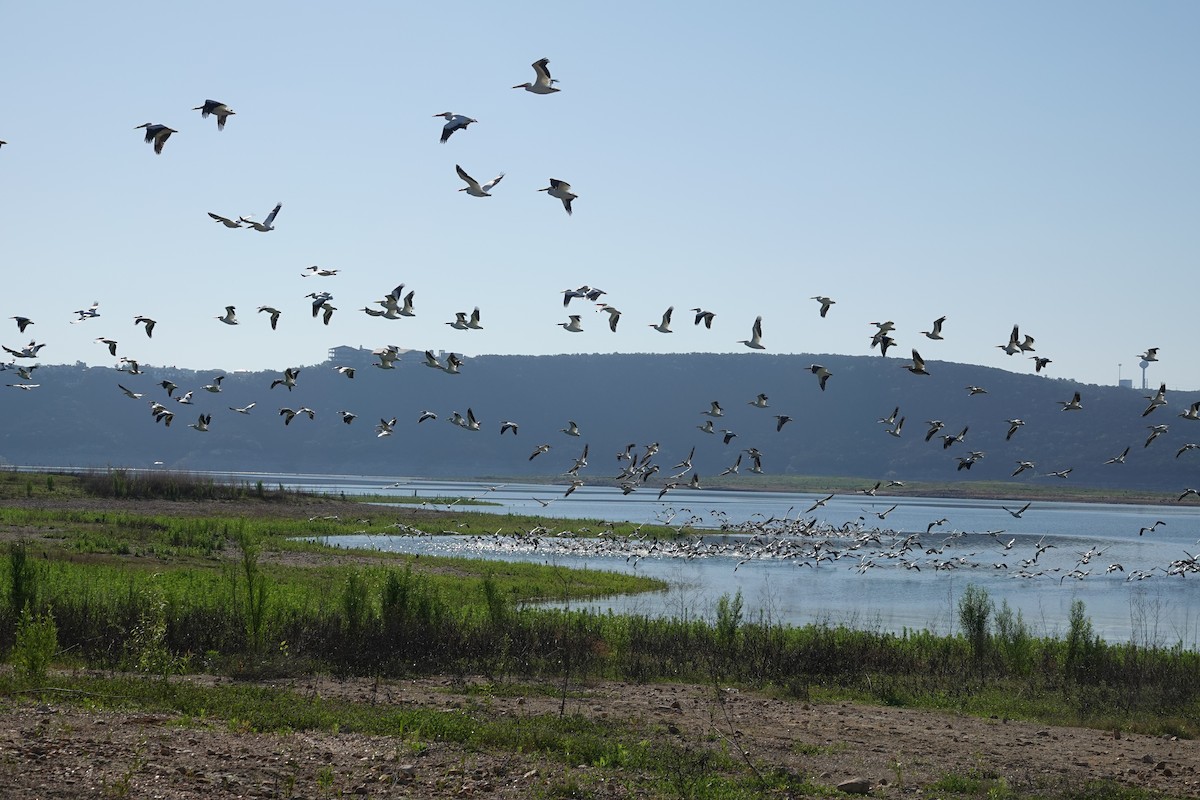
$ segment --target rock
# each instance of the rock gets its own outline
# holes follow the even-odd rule
[[[836,788],[840,791],[850,794],[869,794],[871,787],[870,781],[862,778],[852,778],[839,783]]]

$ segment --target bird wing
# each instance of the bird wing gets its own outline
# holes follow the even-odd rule
[[[482,186],[483,191],[488,191],[496,186],[504,177],[506,173],[502,173],[497,176],[484,184]]]
[[[277,203],[264,222],[265,227],[271,227],[277,215],[281,209],[282,203]]]
[[[537,83],[543,85],[548,86],[552,83],[551,75],[548,69],[549,58],[543,58],[531,64],[537,76]]]
[[[477,191],[481,190],[480,184],[473,178],[463,170],[460,166],[456,164],[455,168],[458,175],[463,181],[467,183],[469,187]]]

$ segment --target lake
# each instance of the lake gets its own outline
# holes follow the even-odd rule
[[[624,495],[616,488],[583,486],[566,498],[564,486],[443,481],[396,477],[235,473],[230,477],[328,493],[402,495],[429,499],[431,508],[446,508],[433,498],[471,497],[498,505],[469,507],[471,511],[543,515],[549,529],[520,537],[500,516],[497,537],[422,537],[367,535],[341,538],[341,544],[399,552],[521,560],[633,572],[668,580],[672,589],[663,593],[606,599],[585,604],[590,608],[651,615],[710,616],[719,596],[742,592],[747,616],[794,624],[824,622],[899,632],[907,628],[947,633],[957,629],[956,603],[967,584],[981,586],[996,602],[1005,601],[1040,635],[1063,634],[1073,600],[1082,600],[1097,632],[1106,640],[1196,647],[1200,639],[1200,573],[1193,571],[1200,533],[1200,505],[1132,505],[1037,501],[1015,518],[1023,503],[995,501],[840,494],[810,512],[817,494],[677,489],[658,501],[656,490]],[[589,531],[599,537],[607,520],[711,528],[712,534],[674,546],[642,540],[565,539],[552,521],[559,518],[595,520]],[[823,530],[815,536],[797,532],[813,518]]]

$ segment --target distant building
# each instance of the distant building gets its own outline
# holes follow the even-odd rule
[[[1118,385],[1120,388],[1131,389],[1133,388],[1133,383],[1132,379],[1123,378],[1118,380]]]

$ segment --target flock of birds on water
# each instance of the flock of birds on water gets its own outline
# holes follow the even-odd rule
[[[1039,558],[1056,545],[1038,539],[1030,555],[1020,559],[1012,552],[1019,539],[996,531],[978,534],[936,532],[947,520],[934,520],[924,532],[900,532],[866,524],[866,516],[838,527],[791,515],[737,524],[723,517],[707,525],[743,537],[707,543],[701,538],[652,541],[640,536],[601,536],[589,542],[571,541],[546,528],[515,532],[509,540],[515,546],[582,552],[600,546],[634,561],[651,555],[693,558],[722,554],[739,556],[738,565],[757,558],[784,559],[809,568],[853,556],[852,568],[862,572],[888,564],[911,570],[947,570],[976,566],[1008,570],[1014,577],[1031,578],[1057,574],[1060,581],[1088,577],[1104,553],[1099,544],[1080,554],[1073,567],[1039,568]],[[660,445],[630,443],[615,455],[620,471],[612,478],[624,493],[654,491],[659,501],[676,489],[703,489],[702,479],[694,469],[695,447],[669,469],[657,460]],[[152,420],[169,428],[178,412],[205,397],[222,393],[223,374],[202,387],[187,389],[166,378],[156,384],[163,394],[154,398],[125,384],[144,372],[137,360],[121,354],[117,369],[125,375],[115,388],[131,400],[147,402]],[[588,315],[573,312],[572,301],[591,304],[614,334],[624,316],[600,288],[584,285],[561,291],[566,321],[557,324],[567,333],[583,333]],[[15,372],[19,379],[5,386],[26,392],[41,388],[33,376],[44,343],[32,338],[27,345],[2,348],[12,359],[0,369]],[[416,316],[415,291],[399,284],[358,311],[390,321]],[[1027,357],[1038,374],[1053,362],[1036,352],[1035,339],[1014,325],[1007,340],[995,346],[1009,356]],[[251,215],[208,214],[211,220],[227,228],[274,232],[283,204],[278,202],[260,222]],[[967,449],[968,424],[952,432],[942,420],[930,419],[919,436],[944,448]],[[729,444],[738,434],[728,426],[723,404],[714,400],[700,413],[708,418],[694,427]],[[532,63],[535,80],[511,87],[537,95],[559,93],[546,57]],[[1162,567],[1129,571],[1127,581],[1200,571],[1195,556],[1187,556]],[[767,457],[762,448],[745,447],[719,475],[737,475],[745,462],[748,473],[763,474]],[[305,295],[312,318],[329,326],[337,309],[332,291],[317,290]],[[476,198],[488,198],[505,177],[504,172],[482,183],[455,163],[455,172],[465,185],[459,191]],[[564,473],[567,480],[564,499],[586,484],[581,474],[589,465],[589,446],[585,442]],[[890,321],[873,322],[870,346],[884,356],[897,344],[895,323]],[[438,140],[443,145],[478,121],[450,111],[432,115],[444,120]],[[451,375],[461,374],[466,359],[448,351],[443,360],[432,350],[425,350],[423,366]],[[149,122],[135,127],[160,156],[176,128]],[[193,108],[204,120],[214,116],[219,132],[236,113],[228,104],[210,99]],[[457,331],[483,331],[483,316],[478,308],[458,311],[444,324]],[[578,197],[568,182],[553,177],[542,191],[560,202],[569,216]],[[957,542],[983,537],[1002,558],[989,562],[971,560],[983,547],[964,553],[954,551]],[[772,414],[768,396],[761,393],[745,402],[770,418],[777,433],[793,419],[785,413]],[[906,418],[897,406],[878,420],[887,436],[906,436]],[[753,351],[767,350],[762,316],[747,324],[748,338],[737,341]],[[377,369],[393,370],[405,350],[391,344],[372,351]],[[318,411],[303,405],[286,405],[276,411],[285,427],[298,419],[315,420]],[[470,407],[447,416],[452,425],[479,433],[485,426]],[[1141,416],[1154,423],[1167,403],[1165,382],[1151,397]],[[917,347],[910,347],[910,358],[900,366],[918,379],[931,374]],[[836,376],[821,363],[807,366],[820,392],[826,391]],[[711,331],[717,313],[696,306],[689,313],[691,325]],[[275,331],[284,312],[275,306],[261,305],[254,316]],[[643,323],[660,334],[673,334],[675,307],[671,306],[656,321]],[[289,366],[267,389],[298,387],[301,369]],[[203,410],[187,427],[204,434],[214,425],[213,411]],[[942,341],[946,315],[918,333],[929,342]],[[1062,412],[1083,412],[1086,400],[1078,392],[1058,402]],[[99,301],[75,312],[74,325],[101,318]],[[957,457],[957,470],[969,470],[987,454],[975,449]],[[243,324],[233,303],[213,318],[228,327]],[[374,435],[381,439],[394,435],[400,422],[394,417],[375,424]],[[334,279],[340,271],[313,265],[301,273],[302,278]],[[1169,430],[1166,423],[1150,424],[1142,447],[1148,447]],[[824,319],[837,301],[817,294],[814,312]],[[158,321],[140,314],[132,322],[152,338]],[[584,436],[580,424],[570,419],[559,432],[573,440]],[[1200,421],[1200,402],[1193,403],[1177,415],[1187,422]],[[859,490],[868,496],[905,485],[895,480]],[[497,425],[500,435],[518,435],[520,423],[505,419]],[[1018,459],[1012,477],[1037,470],[1037,462]],[[94,340],[118,358],[119,341],[102,335]],[[258,402],[228,406],[228,411],[245,416],[255,411]],[[537,444],[527,457],[530,462],[552,450],[553,442]],[[1021,418],[1006,419],[1008,441],[1026,424]],[[36,323],[30,317],[12,316],[21,335]],[[1131,446],[1103,462],[1112,465],[1124,464]],[[1073,468],[1065,467],[1040,474],[1066,480]],[[335,415],[349,426],[359,415],[344,408]],[[1032,504],[1002,509],[1014,518],[1021,518]],[[1158,361],[1158,348],[1149,348],[1138,356],[1144,362]],[[423,410],[414,424],[438,419],[438,412]],[[1200,443],[1190,442],[1179,447],[1176,457],[1200,448]],[[343,365],[333,368],[352,381],[356,367]],[[836,495],[817,499],[805,514],[821,508]],[[1200,491],[1188,487],[1177,499],[1200,498]],[[884,511],[866,511],[882,523],[895,505]],[[966,385],[968,395],[987,394],[985,387]],[[1166,522],[1157,520],[1137,533],[1151,533]],[[1114,562],[1105,566],[1104,574],[1126,571]],[[504,547],[498,532],[490,546]],[[705,522],[693,515],[688,526]]]

